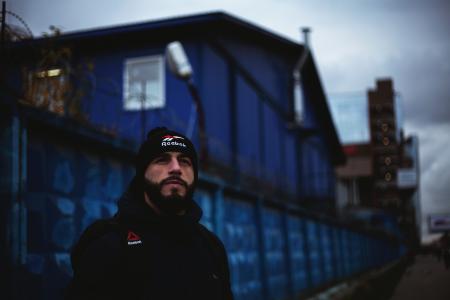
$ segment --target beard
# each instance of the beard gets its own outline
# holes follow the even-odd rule
[[[144,190],[149,199],[159,210],[165,214],[170,215],[177,215],[187,210],[191,207],[193,201],[192,198],[194,190],[194,184],[189,185],[183,181],[179,178],[170,177],[158,183],[153,182],[144,177]],[[172,190],[170,195],[166,196],[162,195],[161,191],[163,186],[165,182],[172,179],[176,179],[182,181],[186,191],[184,196],[180,195],[179,192],[175,189]]]

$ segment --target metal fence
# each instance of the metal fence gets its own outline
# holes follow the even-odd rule
[[[58,130],[41,127],[30,121],[23,123],[12,117],[10,122],[2,122],[2,161],[9,161],[8,170],[3,170],[1,175],[10,174],[12,183],[17,180],[21,184],[11,185],[11,191],[5,201],[10,201],[7,224],[3,224],[8,231],[9,259],[13,266],[11,278],[14,299],[60,299],[64,288],[71,278],[70,253],[71,247],[86,226],[96,219],[108,217],[114,214],[117,208],[116,202],[134,173],[129,153],[112,143],[100,144],[83,135],[82,131],[63,129]],[[195,198],[204,211],[202,222],[219,235],[225,245],[229,259],[233,292],[237,299],[286,299],[356,274],[391,261],[402,254],[400,246],[380,237],[346,227],[333,221],[309,214],[295,207],[288,207],[279,199],[266,199],[254,191],[243,191],[217,179],[202,173],[200,185]]]

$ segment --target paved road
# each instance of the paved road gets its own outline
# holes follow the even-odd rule
[[[450,269],[446,270],[442,261],[437,261],[436,257],[419,255],[415,258],[415,263],[410,266],[405,272],[395,290],[391,300],[450,300]]]

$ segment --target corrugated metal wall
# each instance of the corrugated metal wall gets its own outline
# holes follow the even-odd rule
[[[11,209],[11,215],[16,215],[23,231],[12,235],[11,251],[17,258],[14,262],[15,270],[12,284],[17,299],[28,299],[32,295],[34,299],[59,299],[71,275],[69,253],[71,246],[86,226],[96,219],[111,216],[116,210],[116,201],[126,187],[133,173],[130,161],[114,154],[118,151],[111,144],[109,149],[97,147],[95,143],[81,142],[78,137],[63,131],[57,135],[52,131],[36,129],[32,123],[25,123],[13,122],[8,126],[2,128],[2,137],[11,136],[10,132],[21,131],[21,141],[15,146],[11,142],[2,153],[2,159],[11,162],[9,171],[14,174],[19,165],[25,168],[20,174],[22,184],[19,198],[9,197],[13,208],[20,202],[21,210]],[[274,204],[273,199],[264,199],[238,192],[228,185],[203,179],[195,198],[205,212],[202,222],[222,238],[229,256],[233,290],[237,299],[284,299],[333,281],[338,280],[392,260],[400,255],[398,246],[377,238],[304,215]],[[5,155],[15,147],[24,149],[24,155],[11,156]]]
[[[387,241],[326,222],[299,213],[289,212],[284,208],[273,206],[265,201],[236,193],[218,192],[224,188],[217,184],[213,190],[201,190],[196,199],[205,211],[215,211],[215,220],[204,222],[211,228],[222,238],[228,253],[232,280],[232,286],[236,299],[286,299],[328,283],[334,282],[386,263],[400,256],[401,252],[398,246]]]

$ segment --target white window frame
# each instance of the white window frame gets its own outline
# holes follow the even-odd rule
[[[126,59],[124,63],[123,78],[124,78],[123,107],[125,111],[137,111],[151,109],[157,109],[165,107],[166,100],[165,97],[165,80],[164,55],[151,55],[153,56],[135,57]],[[150,63],[153,64],[157,62],[158,82],[157,80],[158,91],[153,93],[153,100],[151,91],[145,91],[144,98],[138,99],[130,95],[129,78],[129,72],[131,67],[136,64]]]

